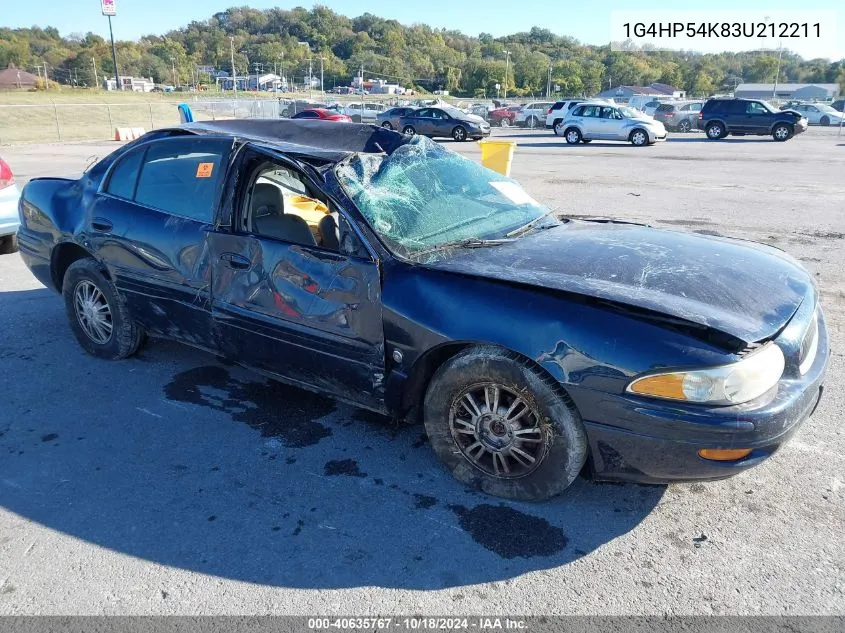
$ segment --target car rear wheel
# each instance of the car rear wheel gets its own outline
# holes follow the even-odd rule
[[[644,146],[649,144],[649,138],[647,132],[642,129],[638,128],[633,130],[629,136],[629,140],[632,145],[639,147]]]
[[[690,132],[691,128],[691,124],[689,120],[683,120],[679,123],[678,128],[678,130],[683,133],[687,133]]]
[[[556,136],[563,136],[564,132],[563,121],[558,120],[553,123],[553,130]]]
[[[538,123],[538,119],[534,116],[530,116],[526,121],[526,127],[530,129],[533,129],[537,127]]]
[[[708,138],[712,140],[718,140],[723,138],[726,136],[726,132],[725,128],[722,124],[717,122],[718,123],[712,123],[707,126],[705,130]]]
[[[574,481],[585,463],[588,451],[585,431],[575,406],[558,384],[521,357],[500,348],[486,346],[468,348],[443,364],[433,376],[425,396],[423,414],[426,430],[434,451],[455,478],[489,494],[509,499],[540,502],[561,493]]]
[[[830,120],[828,116],[823,116],[820,120],[820,125],[825,126],[829,126],[830,124]]]
[[[403,134],[412,136],[416,134],[416,132],[413,126],[408,125],[403,128]]]
[[[459,125],[454,128],[452,132],[452,137],[455,141],[462,142],[467,140],[467,133],[465,128]]]
[[[16,235],[9,235],[4,237],[0,238],[0,254],[10,254],[18,251],[18,243]]]
[[[393,130],[393,127],[391,123],[387,121],[386,121],[381,124],[381,127],[389,130]]]
[[[88,353],[101,358],[113,360],[125,358],[135,353],[143,340],[143,330],[133,321],[123,298],[118,292],[113,283],[104,275],[94,258],[85,258],[75,261],[66,271],[62,287],[62,292],[71,328],[78,342]]]
[[[509,127],[510,125],[510,120],[506,117],[501,119],[499,123],[500,127],[505,128]]]
[[[783,142],[791,138],[793,131],[790,125],[784,124],[779,124],[772,130],[772,135],[775,141]]]
[[[577,144],[581,142],[582,138],[580,131],[576,128],[568,128],[565,133],[565,138],[568,144]]]

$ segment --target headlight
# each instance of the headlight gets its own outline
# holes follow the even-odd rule
[[[733,364],[706,369],[657,373],[650,374],[636,379],[628,385],[627,392],[664,399],[721,405],[731,405],[747,402],[765,393],[777,384],[783,373],[785,362],[781,349],[775,343],[770,343],[758,351]]]

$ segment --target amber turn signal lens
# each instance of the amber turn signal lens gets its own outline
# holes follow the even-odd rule
[[[631,391],[635,393],[678,400],[687,400],[685,393],[684,395],[683,386],[684,374],[680,373],[674,373],[649,376],[638,380],[631,385]]]
[[[752,449],[700,449],[698,452],[699,456],[705,459],[720,461],[730,461],[742,459],[751,453]]]

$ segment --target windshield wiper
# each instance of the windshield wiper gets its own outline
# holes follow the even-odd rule
[[[433,247],[412,253],[412,257],[417,257],[434,252],[456,248],[478,248],[502,245],[503,244],[512,242],[515,240],[504,238],[494,239],[466,238],[465,239],[457,240],[443,243]]]
[[[541,221],[557,212],[553,210],[551,210],[520,227],[511,231],[504,236],[507,238],[515,238],[529,231]]]

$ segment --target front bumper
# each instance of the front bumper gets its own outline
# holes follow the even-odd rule
[[[823,316],[819,318],[819,344],[816,358],[807,373],[799,378],[782,378],[776,394],[762,404],[752,403],[729,407],[705,407],[638,397],[631,394],[619,395],[603,394],[599,408],[603,420],[584,420],[590,446],[592,471],[596,479],[648,483],[722,479],[751,468],[774,454],[814,412],[821,398],[829,354],[827,332]],[[698,451],[704,448],[749,448],[753,451],[743,459],[726,462],[708,460],[700,457]],[[604,422],[613,419],[613,425]]]
[[[793,134],[797,134],[805,132],[809,128],[809,124],[807,119],[802,119],[793,125]]]

